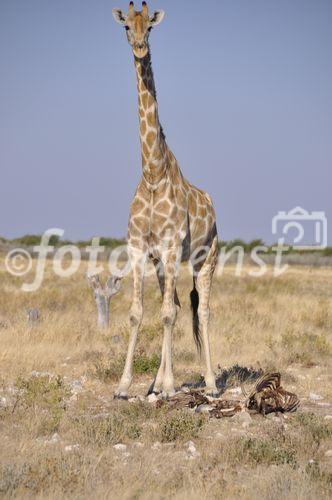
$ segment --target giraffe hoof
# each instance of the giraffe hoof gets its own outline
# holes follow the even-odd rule
[[[151,395],[152,394],[156,395],[156,396],[160,395],[162,391],[156,388],[155,389],[154,383],[154,381],[149,388],[148,393],[147,391],[147,396]]]
[[[116,393],[115,392],[113,400],[114,398],[114,400],[118,400],[127,401],[128,399],[128,395],[124,393]]]
[[[163,400],[167,400],[174,396],[175,395],[175,391],[163,391],[162,394],[162,398]]]

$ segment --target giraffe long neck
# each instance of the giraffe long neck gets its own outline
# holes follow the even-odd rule
[[[150,50],[147,55],[142,59],[135,58],[135,63],[137,78],[140,130],[143,176],[152,185],[157,184],[164,177],[166,170],[166,143],[162,128],[159,122],[158,107],[155,85],[151,63]]]

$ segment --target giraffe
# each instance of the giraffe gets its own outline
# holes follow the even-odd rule
[[[211,199],[208,194],[190,184],[183,176],[176,159],[169,148],[159,119],[158,106],[149,45],[150,30],[164,19],[164,11],[159,10],[150,15],[147,4],[143,2],[141,11],[135,11],[134,2],[130,2],[128,14],[124,14],[120,9],[113,9],[113,15],[116,21],[125,28],[128,41],[133,51],[137,80],[142,167],[142,176],[131,204],[128,228],[128,249],[133,276],[133,294],[130,315],[130,339],[124,369],[115,397],[121,399],[127,399],[132,379],[134,351],[143,315],[143,286],[146,261],[151,259],[155,267],[162,295],[161,319],[163,327],[163,335],[161,361],[152,389],[155,394],[161,394],[165,399],[175,394],[172,366],[172,333],[176,320],[179,303],[176,287],[180,261],[191,261],[193,272],[193,289],[190,294],[194,337],[199,354],[203,345],[206,365],[205,380],[207,394],[214,396],[218,393],[212,368],[208,330],[210,293],[212,279],[218,256],[218,244],[215,213]]]

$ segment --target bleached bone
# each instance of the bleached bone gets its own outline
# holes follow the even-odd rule
[[[86,275],[90,286],[93,290],[98,312],[98,327],[103,329],[107,329],[109,325],[109,318],[110,302],[111,298],[119,292],[121,288],[121,277],[115,276],[110,276],[107,280],[105,285],[103,286],[100,280],[99,275]]]

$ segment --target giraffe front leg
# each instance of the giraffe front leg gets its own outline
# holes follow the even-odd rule
[[[146,254],[141,251],[135,250],[136,251],[131,250],[130,255],[133,273],[133,299],[130,314],[130,337],[124,370],[118,387],[115,393],[115,398],[122,399],[127,399],[128,395],[128,391],[132,381],[133,364],[134,354],[139,329],[142,321],[143,313],[143,287],[144,273],[146,258]]]
[[[172,336],[177,314],[177,310],[174,299],[175,293],[176,279],[178,271],[179,261],[179,251],[173,250],[166,253],[164,265],[164,294],[161,312],[161,319],[163,324],[164,334],[163,344],[164,358],[164,364],[165,362],[162,386],[163,390],[163,397],[167,398],[173,396],[175,393],[173,372],[172,365]]]

